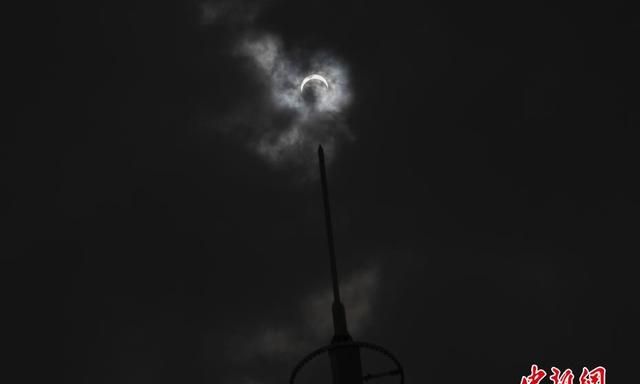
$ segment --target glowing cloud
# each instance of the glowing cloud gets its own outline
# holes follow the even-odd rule
[[[318,144],[323,144],[329,160],[335,152],[335,147],[339,139],[351,136],[345,121],[345,114],[352,98],[349,86],[347,70],[343,63],[328,53],[310,53],[306,59],[299,55],[295,59],[284,50],[279,39],[271,35],[244,37],[239,42],[236,53],[242,58],[250,60],[249,70],[257,81],[256,88],[262,87],[266,92],[266,96],[256,92],[258,100],[253,101],[257,105],[250,114],[245,113],[233,119],[251,130],[250,147],[272,165],[307,165],[315,162],[315,150]],[[301,91],[310,80],[316,80],[316,83],[326,85],[321,89],[305,90],[305,94],[313,91],[313,99],[305,98]]]

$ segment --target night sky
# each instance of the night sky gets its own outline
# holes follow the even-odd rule
[[[605,366],[611,383],[634,381],[639,353],[638,271],[640,216],[638,129],[640,122],[640,21],[629,5],[608,3],[442,1],[420,2],[322,1],[184,1],[15,4],[5,11],[4,90],[12,99],[3,132],[2,286],[8,345],[24,383],[35,373],[67,383],[182,383],[271,384],[286,382],[294,365],[307,353],[331,340],[329,266],[315,147],[325,145],[339,269],[352,337],[386,346],[403,362],[407,383],[518,383],[534,363],[550,373],[551,366],[573,369],[577,382],[582,367]],[[299,76],[318,70],[326,72],[331,89],[312,88],[312,99],[298,99]],[[335,92],[325,108],[307,109],[325,92]],[[375,371],[385,365],[363,354],[365,371]],[[318,382],[329,383],[329,371],[317,365]]]

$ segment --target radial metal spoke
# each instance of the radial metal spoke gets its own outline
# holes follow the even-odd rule
[[[368,374],[364,376],[363,377],[363,381],[367,381],[373,379],[381,378],[382,377],[399,375],[402,372],[398,369],[394,369],[389,371],[373,374]]]

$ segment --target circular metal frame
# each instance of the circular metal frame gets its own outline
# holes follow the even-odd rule
[[[374,379],[386,376],[391,376],[400,375],[400,384],[404,384],[404,370],[398,359],[389,351],[382,347],[372,343],[364,342],[350,341],[348,342],[333,343],[319,348],[305,356],[294,368],[290,377],[289,384],[294,384],[296,376],[303,367],[312,360],[324,353],[337,349],[353,347],[368,349],[378,352],[384,355],[394,362],[396,368],[392,370],[375,374],[366,374],[362,377],[363,382]]]

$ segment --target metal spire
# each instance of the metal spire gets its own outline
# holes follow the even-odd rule
[[[333,233],[327,182],[325,166],[324,153],[321,144],[318,148],[318,154],[324,205],[326,229],[328,242],[333,292],[334,301],[333,299],[332,309],[334,329],[334,341],[347,341],[351,339],[347,329],[346,315],[345,310],[340,298],[339,283],[337,271],[337,267],[334,244]]]
[[[330,344],[311,352],[296,365],[292,372],[289,383],[294,384],[297,374],[308,362],[325,353],[329,355],[331,367],[333,384],[361,384],[365,381],[388,376],[400,375],[400,384],[404,384],[404,372],[398,360],[384,348],[371,343],[353,341],[347,330],[347,326],[345,310],[341,301],[339,287],[331,217],[323,148],[320,144],[318,148],[319,163],[325,214],[325,220],[329,250],[333,295],[332,311],[334,328],[334,335]],[[371,350],[383,354],[395,364],[397,368],[383,372],[363,374],[360,352],[361,348]]]

